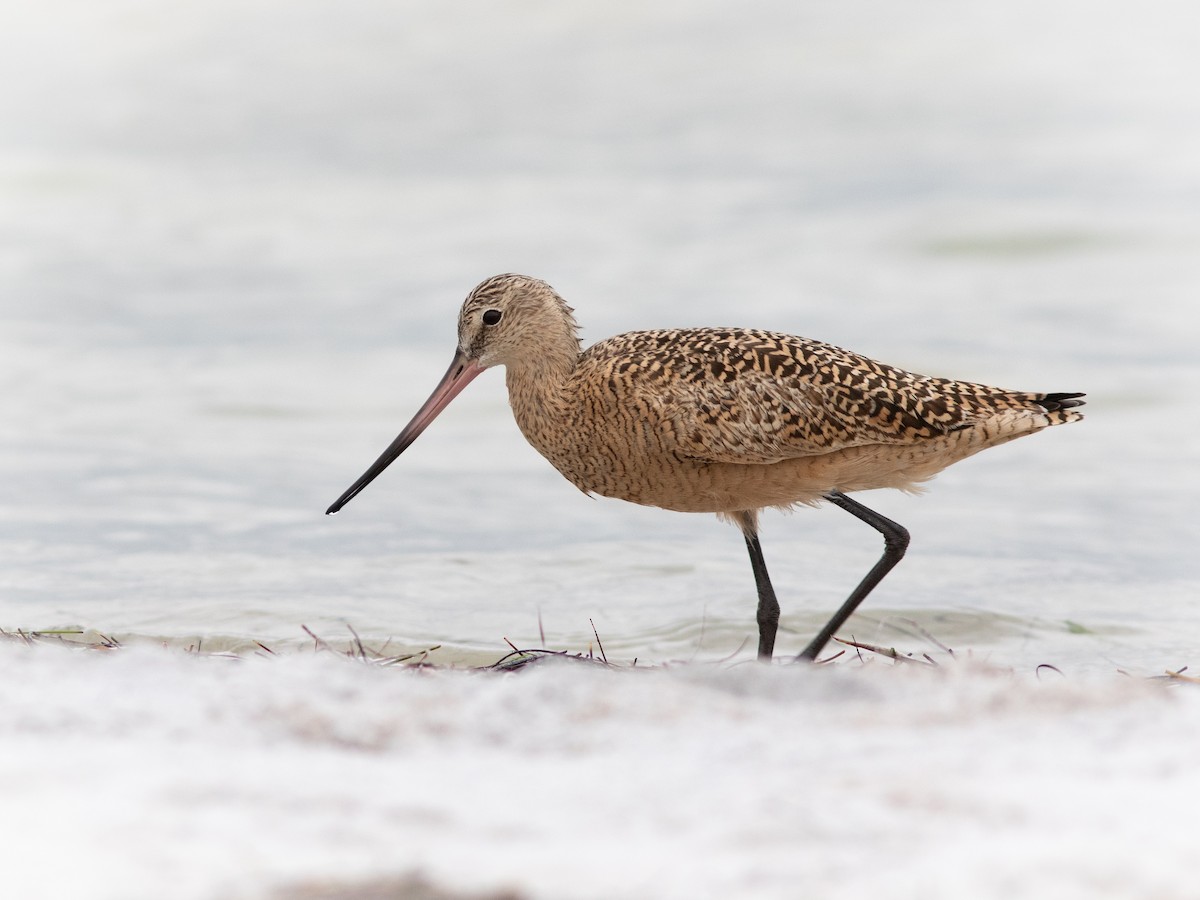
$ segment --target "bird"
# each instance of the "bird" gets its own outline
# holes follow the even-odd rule
[[[517,273],[489,277],[469,292],[458,315],[458,344],[448,369],[428,399],[382,454],[326,511],[335,514],[394,462],[471,381],[490,367],[502,366],[515,423],[529,443],[582,492],[681,512],[712,513],[742,530],[757,591],[758,659],[772,660],[781,612],[758,539],[760,512],[832,503],[882,534],[884,553],[796,659],[813,661],[866,597],[904,556],[911,538],[907,529],[848,495],[886,487],[912,493],[945,468],[980,451],[1055,425],[1079,421],[1085,393],[1027,393],[909,372],[818,340],[750,328],[716,327],[633,331],[605,339],[583,349],[573,309],[547,282]]]

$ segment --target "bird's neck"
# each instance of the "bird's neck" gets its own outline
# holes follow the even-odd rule
[[[566,335],[563,340],[539,345],[536,352],[508,362],[506,366],[506,383],[515,419],[528,440],[545,455],[546,449],[542,446],[551,433],[562,428],[559,424],[567,409],[566,383],[574,371],[579,358],[579,340],[573,335]]]

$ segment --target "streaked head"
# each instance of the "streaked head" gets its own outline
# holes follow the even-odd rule
[[[577,355],[579,343],[573,311],[546,282],[524,275],[504,274],[488,278],[471,291],[461,309],[458,323],[459,351],[482,368],[516,362],[528,357],[543,355],[549,347],[566,346]]]

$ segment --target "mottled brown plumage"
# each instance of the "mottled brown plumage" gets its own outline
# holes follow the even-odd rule
[[[329,511],[335,512],[392,461],[472,377],[490,366],[505,365],[510,402],[521,433],[570,481],[585,492],[681,511],[716,513],[731,519],[744,530],[760,592],[760,655],[770,656],[778,610],[757,541],[757,512],[763,508],[832,501],[878,528],[888,541],[882,572],[839,612],[842,620],[902,555],[908,533],[844,495],[877,487],[912,491],[947,466],[981,450],[1047,427],[1080,419],[1081,394],[1021,392],[910,373],[825,343],[780,333],[738,328],[705,328],[631,332],[603,340],[582,352],[572,309],[543,281],[516,274],[489,278],[470,293],[459,314],[459,353],[435,394],[383,456]]]

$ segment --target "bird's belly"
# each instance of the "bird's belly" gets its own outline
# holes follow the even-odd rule
[[[718,513],[815,503],[833,490],[847,492],[887,488],[912,491],[946,467],[981,450],[1049,425],[1045,416],[1031,416],[1027,411],[1014,411],[956,431],[907,443],[867,444],[767,463],[711,462],[682,455],[662,440],[660,430],[640,422],[632,426],[629,419],[609,424],[621,427],[580,427],[549,432],[523,428],[528,440],[570,481],[585,492],[678,511]]]
[[[821,457],[762,465],[700,461],[672,454],[638,458],[607,452],[605,448],[594,446],[572,459],[550,459],[562,474],[583,491],[639,504],[679,511],[716,513],[814,502],[837,485],[830,481],[829,465],[820,465]]]
[[[913,491],[946,467],[981,450],[1019,435],[999,437],[969,429],[912,444],[872,444],[763,464],[707,462],[667,453],[628,454],[596,443],[567,456],[549,459],[565,477],[584,491],[640,504],[680,511],[717,513],[814,503],[833,490],[848,492],[888,488]]]

